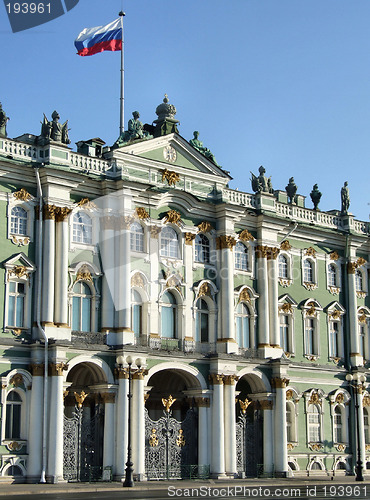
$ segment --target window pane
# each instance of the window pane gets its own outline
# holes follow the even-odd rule
[[[91,299],[83,296],[82,301],[82,324],[81,331],[85,331],[86,332],[91,330]]]
[[[16,303],[16,322],[14,326],[21,327],[25,326],[24,325],[24,297],[22,296],[17,296]]]
[[[174,317],[175,315],[175,311],[174,307],[162,306],[161,314],[162,318],[162,337],[171,338],[175,338],[175,329],[174,331],[175,325]]]
[[[235,247],[235,269],[244,270],[248,270],[248,250],[246,246],[242,243],[238,242]]]
[[[11,326],[16,326],[15,323],[15,296],[10,295],[9,297],[8,304],[8,325]]]
[[[284,255],[280,255],[279,258],[279,262],[278,266],[279,272],[279,277],[282,278],[288,278],[288,271],[287,260],[285,256]]]
[[[140,305],[136,304],[133,305],[132,316],[132,327],[133,331],[137,337],[141,334],[141,330],[142,330],[141,326],[142,308]]]
[[[76,331],[80,331],[80,304],[81,298],[79,297],[73,297],[72,304],[72,330]]]

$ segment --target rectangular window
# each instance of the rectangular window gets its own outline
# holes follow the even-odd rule
[[[306,318],[306,332],[307,350],[307,354],[310,355],[317,355],[315,333],[315,324],[314,319],[310,318]]]
[[[18,282],[10,282],[8,286],[8,303],[7,326],[12,327],[16,327],[20,328],[24,327],[24,321],[25,299],[25,284]]]
[[[331,356],[335,357],[339,357],[339,326],[337,322],[331,322],[330,325],[330,338]]]
[[[289,319],[287,315],[280,315],[280,346],[284,351],[285,352],[290,352],[289,347]]]
[[[309,442],[320,442],[320,416],[318,413],[308,414],[309,420]]]

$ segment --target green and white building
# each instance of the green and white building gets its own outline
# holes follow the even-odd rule
[[[266,475],[310,475],[353,474],[358,451],[365,471],[370,470],[370,399],[367,380],[357,385],[346,381],[348,372],[370,379],[369,223],[356,220],[346,211],[326,212],[305,208],[305,197],[297,194],[290,203],[285,190],[257,189],[255,194],[229,189],[230,174],[215,163],[213,156],[189,143],[178,131],[174,107],[166,99],[157,109],[158,119],[143,137],[125,142],[121,147],[109,148],[99,139],[79,142],[77,153],[61,141],[43,140],[29,133],[14,139],[0,136],[0,324],[0,380],[0,480],[48,481],[85,480],[93,474],[119,480],[124,476],[128,442],[128,361],[132,372],[132,450],[135,476],[140,479],[189,477],[190,473],[218,478]],[[356,395],[359,402],[357,422],[355,410]],[[287,181],[273,177],[274,185]]]

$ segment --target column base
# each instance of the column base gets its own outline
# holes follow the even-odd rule
[[[228,479],[227,475],[225,474],[227,473],[211,473],[210,476],[211,479]]]
[[[68,326],[57,325],[53,323],[46,323],[42,325],[44,330],[47,338],[50,339],[52,338],[58,340],[64,340],[71,341],[71,328],[67,325]],[[33,327],[32,332],[33,338],[36,339],[40,338],[39,331],[37,327]]]
[[[26,479],[26,483],[31,484],[36,484],[40,483],[41,473],[38,475],[27,475]]]
[[[358,353],[352,353],[351,352],[350,357],[351,366],[355,367],[358,366],[363,366],[364,362],[363,361],[363,357]]]
[[[220,353],[232,354],[235,353],[237,354],[239,350],[239,347],[235,340],[231,338],[228,338],[224,339],[218,339],[217,342],[217,352]]]
[[[275,471],[274,476],[278,478],[286,478],[287,476],[287,471],[279,472]]]
[[[47,474],[46,479],[46,483],[49,484],[65,483],[69,482],[62,477],[64,476],[48,476]]]
[[[258,351],[259,353],[263,358],[280,359],[284,351],[280,348],[273,347],[269,345],[265,344],[260,344],[258,347]]]

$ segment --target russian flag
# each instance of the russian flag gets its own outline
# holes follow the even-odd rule
[[[121,19],[120,18],[107,25],[90,28],[86,28],[80,33],[75,41],[75,45],[77,50],[77,54],[81,56],[88,56],[105,51],[115,51],[122,50],[122,28]]]

